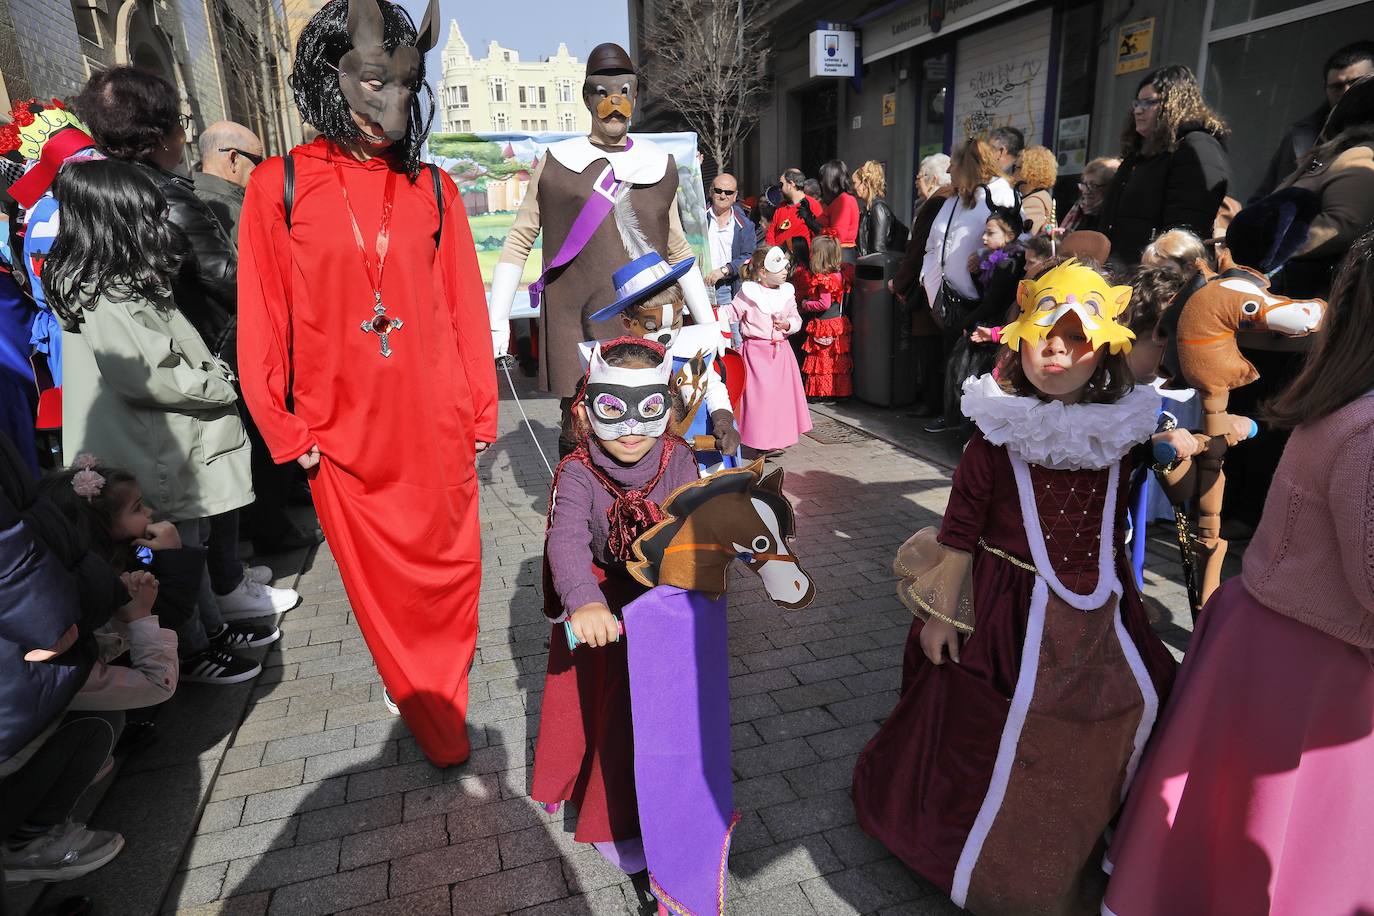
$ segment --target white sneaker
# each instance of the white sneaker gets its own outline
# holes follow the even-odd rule
[[[300,604],[301,599],[298,593],[291,589],[281,589],[261,584],[246,576],[233,591],[225,595],[217,595],[216,600],[223,620],[228,621],[268,616],[286,612]]]
[[[400,716],[398,705],[387,690],[384,687],[384,695],[383,697],[384,705],[393,716]]]
[[[6,881],[18,882],[37,881],[64,881],[79,877],[97,869],[112,860],[123,849],[124,841],[120,834],[107,831],[91,831],[81,824],[69,822],[56,826],[47,833],[18,848],[5,846],[0,854]]]
[[[270,585],[274,577],[273,570],[268,566],[264,565],[250,566],[244,563],[244,577],[262,585]]]

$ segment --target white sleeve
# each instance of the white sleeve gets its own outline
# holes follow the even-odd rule
[[[174,694],[178,681],[178,643],[175,631],[162,628],[156,616],[148,616],[134,621],[126,626],[132,667],[111,666],[99,661],[69,707],[73,710],[106,711],[134,709],[162,703]]]
[[[728,390],[720,376],[710,364],[706,368],[706,381],[704,399],[708,412],[714,412],[718,410],[730,411],[733,415],[733,409],[729,399]]]

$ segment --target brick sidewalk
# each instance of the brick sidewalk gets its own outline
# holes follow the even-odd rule
[[[400,720],[389,716],[381,701],[382,688],[355,624],[332,559],[323,550],[299,579],[306,603],[283,618],[283,640],[270,653],[210,790],[209,799],[163,909],[188,914],[498,914],[614,914],[639,912],[634,889],[593,850],[574,843],[563,815],[550,816],[527,796],[549,631],[537,587],[549,479],[509,397],[502,404],[501,439],[480,462],[485,560],[479,646],[471,680],[472,759],[462,767],[439,771],[424,761]],[[856,755],[896,700],[902,649],[912,618],[895,598],[889,560],[900,542],[921,526],[936,524],[948,493],[948,471],[874,438],[827,445],[808,437],[780,461],[799,522],[796,550],[820,586],[813,606],[785,613],[767,601],[755,577],[737,572],[730,597],[731,688],[736,803],[743,816],[730,859],[731,914],[952,913],[959,911],[857,829],[847,789]],[[524,403],[550,457],[556,443],[557,401],[527,393]],[[1180,589],[1152,574],[1147,589],[1186,620]],[[1176,569],[1152,558],[1152,566],[1176,581]]]

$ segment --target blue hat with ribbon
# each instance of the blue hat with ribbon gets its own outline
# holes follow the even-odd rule
[[[670,265],[656,252],[651,251],[616,270],[612,277],[618,298],[615,302],[593,313],[588,320],[601,321],[613,317],[632,305],[645,300],[678,281],[695,264],[695,258],[690,257],[675,265]]]

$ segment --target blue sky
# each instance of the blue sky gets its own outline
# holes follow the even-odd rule
[[[532,60],[553,55],[560,41],[565,42],[573,55],[584,61],[590,48],[604,41],[614,41],[628,47],[628,23],[627,0],[527,0],[523,2],[473,2],[469,0],[440,0],[444,23],[440,46],[447,40],[448,22],[456,18],[464,37],[476,55],[482,56],[489,41],[495,40],[505,47],[519,51],[523,60]],[[400,0],[417,20],[423,13],[428,0]]]

